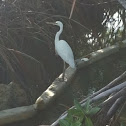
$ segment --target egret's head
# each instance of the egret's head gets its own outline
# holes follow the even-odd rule
[[[56,25],[62,27],[63,27],[63,23],[60,21],[55,21],[57,22],[52,23],[54,22],[45,22],[48,24]]]
[[[61,21],[57,21],[56,20],[55,25],[59,26],[63,26],[63,23]]]

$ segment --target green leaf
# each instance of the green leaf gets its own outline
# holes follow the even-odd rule
[[[90,118],[86,117],[85,118],[85,126],[93,126],[93,124]]]
[[[75,121],[77,122],[74,122],[72,126],[82,126],[82,123],[79,121]]]
[[[84,118],[84,113],[83,115],[82,111],[79,110],[74,108],[75,109],[72,109],[68,110],[68,115],[66,119],[70,121],[77,120],[75,121],[80,120],[78,121],[82,122]]]
[[[59,122],[60,126],[70,126],[69,122],[68,122],[65,120],[60,120]]]
[[[72,115],[68,115],[70,116],[66,115],[68,116],[64,119],[70,123],[73,122],[73,118]]]
[[[100,109],[99,107],[93,107],[95,108],[91,108],[88,113],[89,115],[93,115],[97,113]]]
[[[68,110],[68,115],[80,116],[84,116],[83,112],[82,111],[75,108],[73,109]]]
[[[84,110],[86,113],[87,114],[91,106],[90,105],[90,99],[88,99],[85,104],[84,106]]]
[[[83,108],[82,107],[80,103],[76,100],[74,100],[74,104],[76,108],[82,112],[84,114]]]

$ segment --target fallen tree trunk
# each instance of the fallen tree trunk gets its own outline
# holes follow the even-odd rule
[[[52,103],[55,98],[61,94],[64,89],[65,88],[69,85],[73,78],[75,74],[76,70],[69,67],[65,72],[65,81],[61,81],[58,79],[60,79],[62,75],[53,82],[45,92],[43,92],[41,96],[37,99],[35,105],[36,103],[36,109],[41,109],[41,110],[43,109]]]
[[[26,106],[14,108],[12,109],[4,110],[0,111],[0,125],[4,125],[10,123],[18,121],[25,120],[32,117],[36,114],[37,114],[37,110],[35,109],[35,105],[29,105],[31,106]]]

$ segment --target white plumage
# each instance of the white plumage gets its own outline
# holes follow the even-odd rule
[[[65,40],[59,40],[59,37],[63,30],[63,25],[60,21],[56,21],[55,25],[56,25],[60,27],[60,30],[56,33],[55,40],[55,49],[58,54],[65,62],[69,64],[71,68],[76,68],[74,58],[73,53],[71,48]]]
[[[58,21],[54,22],[56,23],[47,22],[47,24],[51,24],[56,25],[60,27],[60,30],[56,33],[55,38],[55,49],[57,54],[62,58],[64,62],[64,66],[63,71],[62,78],[64,81],[65,71],[65,62],[69,64],[71,68],[76,68],[74,58],[73,53],[71,48],[65,40],[59,40],[59,37],[63,30],[63,26],[62,22]]]
[[[71,68],[75,68],[75,65],[74,58],[72,50],[66,41],[62,40],[60,40],[60,41],[56,43],[55,48],[58,54],[65,62],[69,64]]]

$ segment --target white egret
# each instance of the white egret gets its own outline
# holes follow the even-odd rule
[[[62,78],[64,81],[65,71],[65,62],[70,65],[71,68],[76,68],[74,58],[74,56],[71,48],[65,40],[60,40],[59,38],[63,30],[63,23],[59,21],[57,21],[54,23],[48,22],[48,24],[51,24],[56,25],[60,27],[60,30],[56,33],[55,38],[55,50],[58,55],[63,59],[64,63],[63,72]]]

